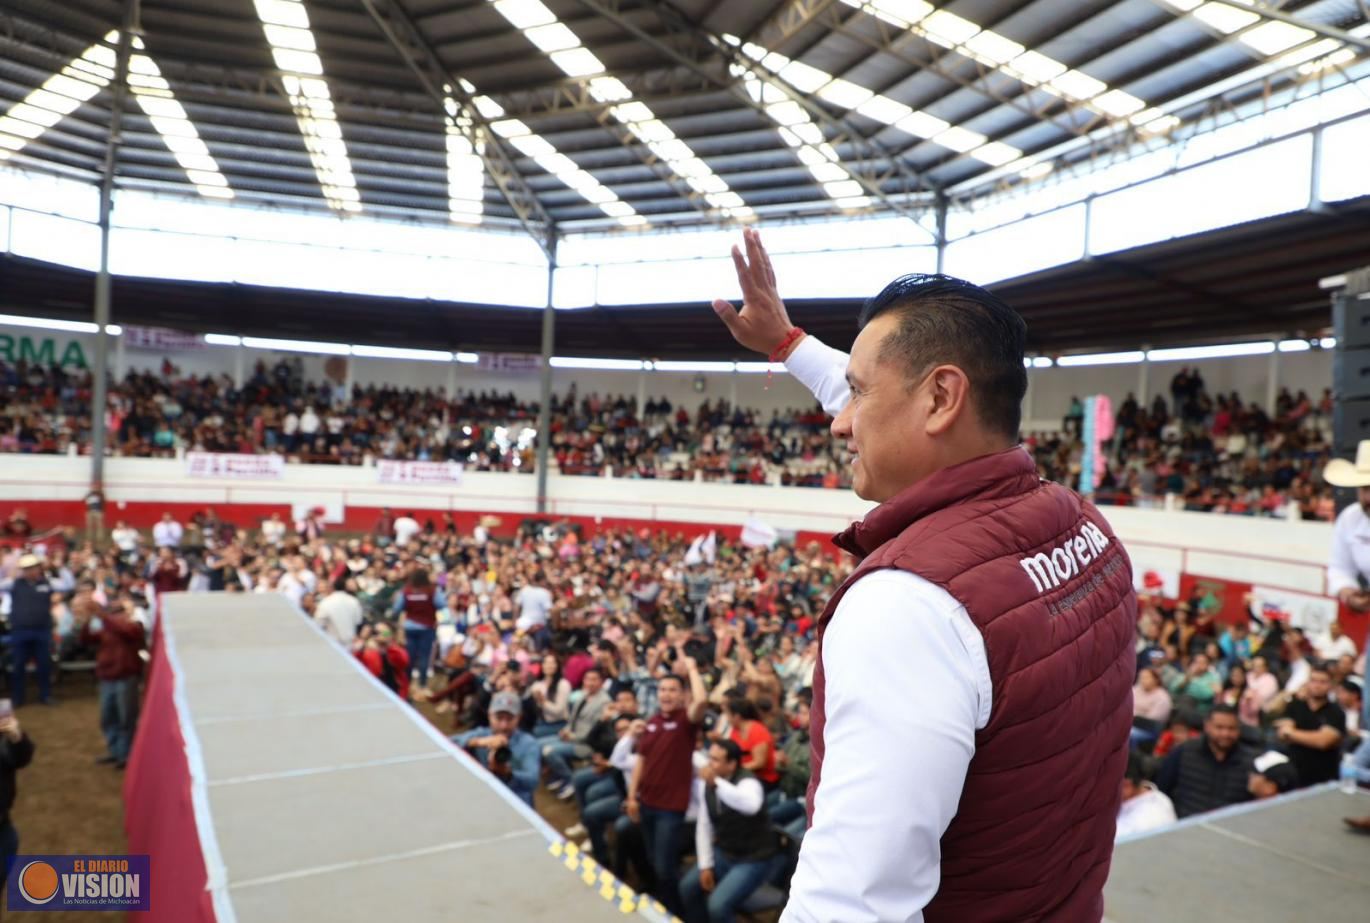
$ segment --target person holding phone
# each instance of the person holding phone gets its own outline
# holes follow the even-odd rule
[[[11,863],[19,848],[19,836],[10,815],[16,796],[16,773],[31,762],[35,748],[34,744],[22,729],[14,714],[12,702],[8,699],[0,699],[0,893],[2,893]]]

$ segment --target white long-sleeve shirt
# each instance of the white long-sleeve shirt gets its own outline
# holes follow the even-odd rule
[[[754,777],[746,777],[735,783],[722,779],[715,780],[717,797],[720,803],[744,815],[755,815],[764,807],[765,793],[759,780]],[[714,868],[714,833],[707,805],[703,800],[705,787],[701,781],[696,780],[700,787],[700,802],[696,825],[696,853],[699,868],[705,870]]]
[[[862,577],[842,599],[826,631],[822,655],[826,686],[825,756],[812,825],[805,836],[782,923],[872,923],[921,923],[923,911],[940,885],[940,840],[956,812],[975,745],[975,733],[989,722],[992,689],[983,640],[964,607],[940,587],[905,571],[883,570]],[[847,356],[807,336],[786,362],[788,369],[816,395],[828,413],[839,413],[849,396],[845,380]]]
[[[1358,502],[1344,509],[1336,519],[1328,573],[1328,594],[1335,596],[1344,588],[1360,589],[1359,576],[1370,578],[1370,518]]]
[[[850,399],[850,389],[846,379],[846,370],[849,360],[849,355],[828,346],[813,336],[805,336],[786,359],[784,363],[788,371],[808,389],[822,405],[825,412],[833,416],[838,415]]]

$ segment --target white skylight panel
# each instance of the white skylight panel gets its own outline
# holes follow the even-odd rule
[[[992,31],[981,31],[964,42],[961,49],[984,63],[997,67],[1002,66],[1025,53],[1025,47]]]
[[[494,5],[498,12],[515,27],[525,29],[557,22],[555,15],[539,0],[497,0]]]
[[[555,52],[548,56],[567,76],[575,77],[587,76],[604,72],[605,68],[601,61],[588,49],[583,47],[579,47],[574,49]]]
[[[1318,37],[1313,30],[1276,20],[1263,20],[1258,7],[1241,0],[1244,4],[1254,6],[1249,11],[1221,3],[1198,0],[1161,0],[1179,13],[1190,13],[1198,20],[1225,35],[1232,35],[1234,39],[1266,57],[1279,56],[1275,63],[1290,67],[1310,62],[1315,58],[1335,52],[1342,56],[1335,62],[1326,62],[1319,66],[1299,67],[1300,74],[1309,75],[1355,57],[1355,52],[1345,48],[1334,39],[1313,40]]]
[[[1092,100],[1092,105],[1118,118],[1130,116],[1146,108],[1146,103],[1140,99],[1123,91],[1114,89],[1101,94]]]
[[[818,97],[837,106],[847,109],[857,109],[865,102],[875,95],[873,91],[843,79],[835,79],[821,87],[817,92]]]
[[[589,89],[591,94],[598,102],[613,102],[631,99],[633,94],[630,89],[617,78],[610,76],[593,77],[589,82]]]
[[[446,139],[449,209],[450,220],[465,224],[476,224],[481,222],[484,211],[485,169],[483,160],[484,142],[477,136],[469,113],[465,113],[456,99],[448,96],[444,102],[448,115],[446,119]]]
[[[583,44],[577,35],[539,0],[491,0],[495,9],[518,29],[569,77],[593,77],[588,83],[591,94],[601,102],[617,102],[608,113],[684,181],[698,180],[711,191],[705,194],[706,201],[729,217],[747,217],[753,213],[743,200],[694,153],[646,104],[636,99],[624,82],[605,73],[604,64]],[[572,187],[626,227],[646,225],[646,219],[579,168],[551,161],[553,175],[580,184]],[[556,156],[551,144],[530,142],[531,130],[519,120],[504,120],[491,127],[516,144],[546,146],[538,162],[547,169],[549,157]]]
[[[1069,70],[1047,83],[1048,88],[1056,90],[1062,95],[1082,102],[1092,99],[1108,90],[1106,84],[1077,70]]]
[[[917,25],[917,29],[933,42],[948,48],[954,48],[982,31],[980,27],[961,17],[943,10],[937,10],[924,18]]]
[[[1192,15],[1222,33],[1230,34],[1260,21],[1260,15],[1253,11],[1237,9],[1224,3],[1208,2],[1194,9]]]
[[[932,137],[931,140],[946,147],[958,152],[968,152],[986,143],[988,139],[983,134],[969,130],[959,126],[952,126],[939,134]]]
[[[870,90],[807,65],[797,71],[795,62],[752,43],[744,43],[732,36],[724,36],[727,41],[741,48],[743,54],[765,67],[777,66],[776,76],[783,80],[786,74],[800,73],[811,84],[821,78],[825,80],[816,93],[819,98],[893,126],[913,136],[937,141],[950,127],[947,122],[874,93]],[[803,107],[776,88],[753,75],[745,75],[749,96],[763,103],[766,112],[779,127],[782,138],[802,156],[802,145],[816,145],[822,142],[822,134]],[[987,140],[983,135],[962,130],[946,136],[956,146],[946,145],[958,152],[965,152],[994,165],[1000,165],[1010,151],[1016,157],[1021,153],[1006,144],[985,145]],[[1004,47],[1002,53],[1007,54],[1014,49]],[[823,169],[824,176],[831,175],[831,170]],[[943,26],[955,21],[942,19]]]
[[[1019,159],[1022,155],[1022,151],[1016,148],[1001,142],[989,142],[969,151],[970,156],[993,166],[1001,166]]]
[[[778,69],[778,76],[799,91],[805,93],[813,93],[826,84],[833,80],[833,75],[798,61],[791,61]]]
[[[572,31],[560,22],[555,22],[524,30],[525,36],[541,50],[547,53],[575,48],[580,46],[580,41]]]
[[[1316,34],[1311,30],[1279,21],[1268,21],[1251,29],[1240,36],[1241,41],[1267,56],[1273,56],[1316,38]]]
[[[891,125],[895,124],[912,113],[912,108],[882,95],[877,95],[855,108],[858,113],[872,119]]]
[[[112,46],[119,41],[118,31],[105,34],[104,43],[93,45],[0,118],[0,159],[4,159],[55,125],[113,80],[117,54]],[[139,37],[133,36],[128,66],[128,84],[136,101],[198,191],[215,198],[232,198],[232,190],[205,146],[153,60],[145,54],[145,45]],[[195,149],[183,151],[194,159],[183,158],[180,143],[194,141]]]
[[[357,212],[361,210],[360,198],[341,128],[337,121],[321,59],[318,55],[307,11],[301,0],[272,0],[255,4],[277,68],[282,72],[282,80],[322,191],[330,207],[341,212]]]

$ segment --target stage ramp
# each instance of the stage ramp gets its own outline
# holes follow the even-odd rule
[[[323,634],[305,616],[277,594],[177,594],[166,597],[160,634],[175,681],[176,704],[191,776],[196,818],[217,923],[317,920],[494,923],[540,919],[574,923],[642,918],[666,920],[654,902],[641,899],[581,854],[566,855],[562,837],[420,716],[366,673],[352,655]]]
[[[1343,794],[1334,783],[1191,818],[1167,829],[1126,839],[1117,845],[1106,890],[1106,920],[1115,923],[1215,923],[1229,920],[1244,923],[1361,920],[1370,915],[1370,837],[1351,832],[1343,823],[1342,817],[1370,815],[1370,793]]]

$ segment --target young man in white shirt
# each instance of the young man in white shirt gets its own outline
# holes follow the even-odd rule
[[[178,549],[181,543],[184,531],[182,525],[176,522],[171,512],[163,513],[162,519],[153,528],[153,538],[155,547],[159,548],[166,547]]]
[[[1141,760],[1136,750],[1129,753],[1127,772],[1122,784],[1122,803],[1119,810],[1115,835],[1117,839],[1164,828],[1178,821],[1172,801],[1151,782],[1145,779]]]

